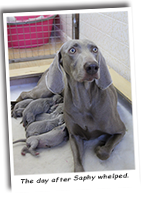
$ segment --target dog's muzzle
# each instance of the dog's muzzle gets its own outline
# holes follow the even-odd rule
[[[95,62],[87,62],[84,64],[84,68],[87,74],[91,75],[95,75],[98,71],[99,67],[97,63]]]

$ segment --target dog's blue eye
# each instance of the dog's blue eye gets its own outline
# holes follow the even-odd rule
[[[95,53],[99,50],[98,49],[97,47],[93,47],[92,51]]]
[[[69,51],[70,53],[74,54],[76,51],[76,49],[72,47]]]

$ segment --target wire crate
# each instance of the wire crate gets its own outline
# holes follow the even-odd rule
[[[73,34],[75,34],[75,23],[76,19],[74,14],[58,14],[54,15],[44,15],[18,16],[8,17],[7,20],[8,45],[9,55],[9,61],[10,63],[27,61],[43,59],[52,58],[54,57],[56,53],[63,43],[70,39],[74,38]]]

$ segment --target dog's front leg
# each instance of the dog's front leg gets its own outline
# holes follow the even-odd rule
[[[74,163],[74,172],[83,172],[84,170],[82,163],[83,152],[84,148],[84,142],[83,140],[78,137],[80,136],[71,135],[70,133],[70,143],[73,155]]]
[[[96,150],[96,154],[98,157],[99,158],[102,160],[105,160],[109,158],[116,145],[120,142],[125,134],[125,132],[120,133],[118,134],[119,133],[114,134],[109,137],[108,135],[107,139],[108,138],[105,144],[106,145],[100,146],[98,146]]]

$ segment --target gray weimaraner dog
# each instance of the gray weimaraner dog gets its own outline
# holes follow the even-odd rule
[[[47,90],[45,79],[49,70],[48,68],[43,74],[38,83],[36,87],[33,87],[35,88],[27,92],[25,92],[25,91],[21,93],[19,97],[17,98],[16,102],[11,102],[13,103],[12,106],[17,102],[21,101],[25,99],[34,99],[43,98],[50,97],[54,94],[51,91]]]
[[[95,153],[101,160],[105,160],[109,158],[116,145],[120,142],[125,134],[126,129],[124,124],[121,120],[117,110],[117,94],[112,82],[105,60],[97,46],[92,42],[88,40],[70,40],[61,47],[49,69],[43,75],[37,87],[25,95],[30,98],[40,95],[40,97],[46,95],[50,96],[53,94],[58,94],[64,92],[64,120],[69,133],[69,137],[74,160],[74,171],[79,172],[84,171],[82,161],[84,145],[84,141],[97,138],[103,135],[101,142],[95,148]],[[43,88],[43,91],[40,90],[42,84],[49,89]],[[23,98],[23,95],[20,95],[19,100]],[[38,90],[41,92],[37,95]],[[46,89],[46,92],[42,94]]]

